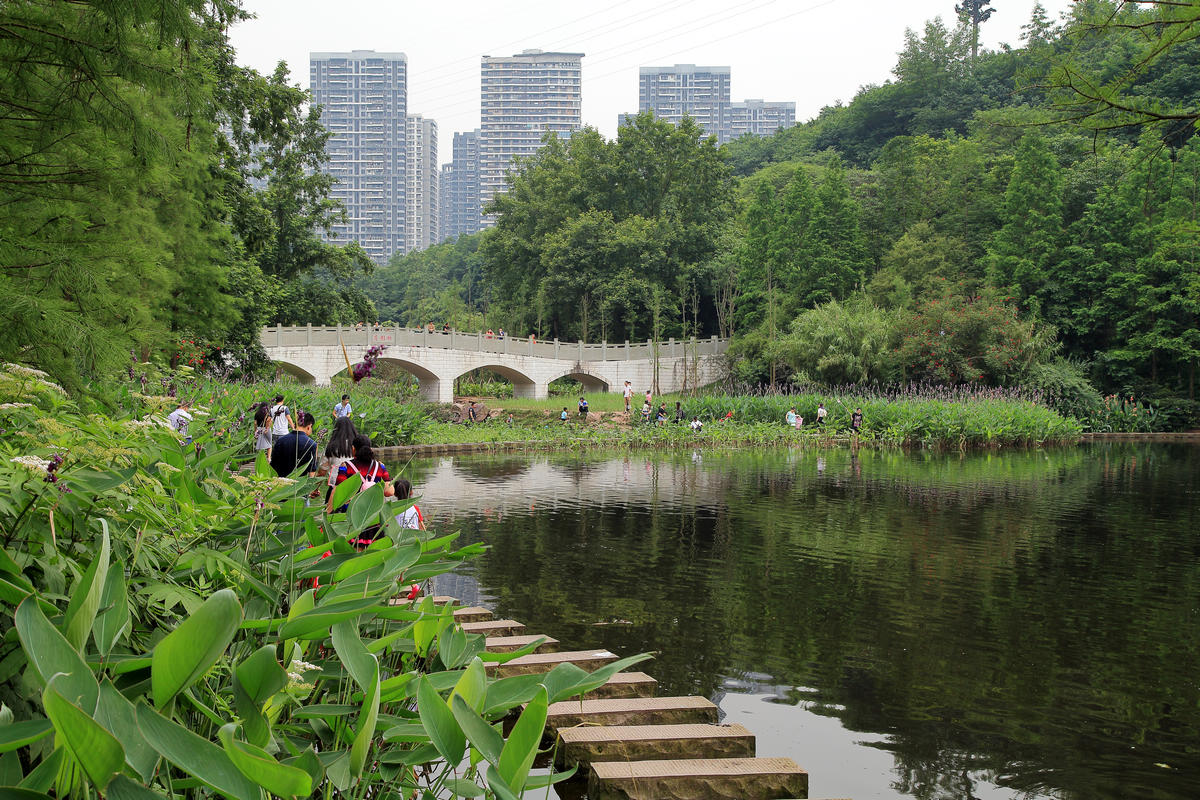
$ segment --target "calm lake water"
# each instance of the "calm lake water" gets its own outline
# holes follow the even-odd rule
[[[702,694],[719,703],[726,721],[742,723],[758,736],[760,756],[790,756],[809,772],[812,797],[893,798],[1045,798],[1177,800],[1200,798],[1200,447],[1120,444],[1025,452],[948,455],[872,451],[706,452],[467,457],[422,460],[408,465],[432,528],[491,545],[490,552],[439,587],[560,640],[565,650],[600,647],[625,655],[653,649],[658,657],[643,668],[661,681],[661,694]]]

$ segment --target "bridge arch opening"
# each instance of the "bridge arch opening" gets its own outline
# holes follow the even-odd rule
[[[452,396],[448,396],[447,387],[438,375],[427,368],[413,361],[391,357],[385,355],[377,359],[381,367],[394,369],[412,376],[417,380],[419,394],[424,400],[441,403],[452,402]],[[333,376],[348,376],[348,370],[344,367]]]
[[[589,373],[581,371],[573,371],[559,376],[550,381],[551,393],[555,393],[554,388],[560,388],[565,390],[570,383],[579,384],[582,392],[590,394],[607,393],[610,389],[609,383],[603,379]]]
[[[511,367],[497,364],[483,364],[462,372],[454,379],[459,385],[465,381],[472,383],[478,381],[485,382],[491,379],[511,383],[513,396],[519,398],[537,398],[537,386],[535,381],[520,371]]]
[[[286,374],[296,379],[299,383],[307,385],[315,384],[316,380],[315,376],[299,366],[289,361],[278,359],[272,359],[275,366],[277,379],[282,374]]]

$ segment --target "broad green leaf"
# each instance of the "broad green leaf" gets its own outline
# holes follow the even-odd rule
[[[473,798],[482,796],[486,791],[470,780],[458,778],[450,778],[445,781],[445,785],[459,797]]]
[[[367,691],[378,681],[378,661],[368,650],[359,635],[357,626],[351,620],[344,620],[333,625],[331,629],[332,644],[343,665],[362,690]]]
[[[504,779],[495,765],[489,765],[487,772],[487,777],[489,786],[495,794],[498,800],[520,800],[517,794],[509,788]]]
[[[141,734],[137,724],[136,707],[110,683],[106,680],[101,684],[96,716],[96,720],[119,740],[124,750],[126,763],[140,777],[145,781],[150,780],[159,761],[158,754]]]
[[[464,732],[470,744],[492,764],[499,764],[505,743],[500,733],[487,722],[458,695],[451,700],[454,717]]]
[[[66,700],[77,705],[89,714],[95,711],[99,690],[96,679],[78,652],[46,618],[38,604],[37,598],[32,596],[22,601],[15,614],[15,624],[23,649],[40,677],[45,682],[59,674],[69,676],[69,681],[59,681],[58,690]]]
[[[220,747],[159,714],[144,703],[139,703],[137,707],[138,724],[143,735],[161,755],[181,769],[232,800],[262,800],[262,790],[239,770]]]
[[[367,552],[353,556],[341,563],[333,573],[333,581],[341,581],[361,572],[374,568],[384,563],[388,555],[388,551],[378,551],[376,552]]]
[[[471,660],[484,648],[484,637],[471,637],[455,625],[449,625],[440,631],[438,635],[438,652],[444,666],[450,670],[461,666]]]
[[[129,468],[122,470],[97,471],[81,469],[73,469],[65,476],[71,483],[88,494],[98,495],[106,492],[127,481],[137,472],[137,468]]]
[[[574,776],[578,769],[577,765],[566,770],[543,775],[533,776],[527,779],[524,787],[527,792],[531,790],[542,788],[568,780]]]
[[[253,702],[261,704],[284,688],[288,681],[287,671],[276,659],[274,645],[264,645],[240,663],[235,670],[235,681]]]
[[[39,740],[49,734],[53,729],[53,725],[49,719],[37,719],[10,723],[6,725],[0,726],[0,753],[6,753],[20,748]]]
[[[336,510],[347,503],[351,497],[358,493],[362,480],[358,474],[352,476],[336,486],[332,494],[332,509]]]
[[[572,696],[589,692],[602,686],[614,675],[630,667],[653,658],[649,653],[642,653],[615,661],[605,665],[589,673],[588,678],[579,685]]]
[[[24,777],[21,760],[17,753],[10,751],[0,756],[0,786],[17,786]],[[5,725],[10,724],[12,720],[8,720]]]
[[[262,478],[270,478],[277,477],[267,458],[265,450],[258,452],[255,461],[255,476]]]
[[[414,722],[390,727],[384,732],[383,737],[385,741],[391,742],[414,743],[429,743],[430,737],[423,725],[418,722]]]
[[[359,532],[376,519],[383,508],[384,502],[384,487],[382,483],[378,482],[365,490],[359,493],[350,500],[347,512],[352,530]]]
[[[59,685],[69,685],[69,681],[64,681],[65,676],[56,676],[47,685],[42,696],[43,706],[54,726],[58,741],[81,766],[88,779],[99,792],[103,791],[116,773],[120,772],[125,762],[125,754],[120,742],[84,711],[64,697],[58,689]]]
[[[122,775],[118,775],[110,783],[105,792],[106,800],[165,800],[164,796]]]
[[[354,680],[364,691],[364,700],[351,750],[350,767],[351,775],[356,778],[362,775],[377,722],[380,700],[379,668],[377,659],[368,651],[359,634],[356,625],[347,619],[334,625],[331,632],[333,646],[343,665]]]
[[[13,787],[0,787],[0,800],[54,800],[49,795],[44,793],[25,788]]]
[[[486,698],[482,713],[490,717],[528,702],[537,694],[539,685],[558,669],[557,667],[549,673],[512,676],[496,680],[487,687]],[[588,673],[572,664],[563,664],[559,667],[569,666],[578,671],[585,678]]]
[[[57,775],[64,758],[65,748],[60,745],[48,756],[41,761],[19,784],[20,788],[40,793],[47,791],[53,786]]]
[[[452,706],[454,697],[459,696],[473,709],[478,712],[482,710],[487,694],[487,684],[486,671],[482,661],[476,658],[472,660],[470,664],[459,679],[449,697]]]
[[[236,633],[241,620],[241,607],[232,589],[223,589],[214,594],[155,646],[152,657],[152,694],[156,707],[163,708],[179,693],[203,676],[220,658]]]
[[[226,754],[236,767],[240,769],[244,775],[276,796],[285,797],[308,796],[312,791],[312,780],[309,774],[302,769],[281,764],[264,750],[251,744],[236,740],[233,735],[237,727],[236,723],[229,723],[219,728],[218,735]]]
[[[450,709],[434,688],[427,677],[422,676],[418,682],[417,700],[419,716],[430,735],[431,741],[449,765],[456,766],[462,761],[466,745],[465,735],[459,726]]]
[[[298,755],[284,760],[281,763],[304,770],[309,776],[314,786],[318,786],[324,778],[325,770],[317,753],[311,747]]]
[[[107,522],[101,518],[102,533],[99,551],[75,587],[69,604],[64,616],[64,633],[67,639],[77,651],[82,651],[89,635],[99,609],[109,567],[110,543]]]
[[[127,597],[127,588],[123,572],[119,564],[117,568],[109,569],[106,576],[100,602],[100,610],[93,623],[92,632],[97,649],[102,657],[108,658],[117,642],[125,633],[131,623]]]
[[[376,606],[378,602],[375,598],[361,598],[334,603],[327,603],[304,612],[289,620],[279,629],[279,636],[283,639],[297,638],[304,639],[315,639],[324,638],[329,635],[329,629],[336,623],[359,616]]]
[[[377,661],[373,686],[367,690],[363,703],[363,709],[358,721],[358,725],[352,745],[350,757],[350,764],[351,774],[356,778],[361,777],[365,768],[368,754],[375,732],[379,713],[380,699],[380,691]]]
[[[439,630],[439,619],[431,598],[427,595],[420,601],[419,610],[422,616],[414,623],[413,629],[414,639],[417,654],[422,656],[426,655]]]
[[[544,686],[523,711],[504,745],[498,766],[501,776],[514,791],[520,794],[537,753],[545,728],[548,706],[548,697]]]

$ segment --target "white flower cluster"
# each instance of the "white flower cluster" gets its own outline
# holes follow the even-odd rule
[[[0,410],[11,409],[30,408],[34,406],[30,403],[16,402],[6,403],[0,404]]]
[[[18,375],[26,377],[45,378],[49,377],[46,372],[25,366],[12,363],[6,363],[3,365],[4,371],[14,375]]]
[[[130,428],[152,428],[157,427],[162,423],[147,419],[133,419],[125,422],[125,425]]]
[[[19,464],[34,472],[45,472],[51,463],[49,460],[42,459],[35,456],[19,456],[11,459],[11,462]]]
[[[291,686],[295,688],[311,688],[312,684],[306,683],[304,679],[304,673],[320,670],[317,666],[299,659],[294,659],[289,666],[288,672],[288,676]]]

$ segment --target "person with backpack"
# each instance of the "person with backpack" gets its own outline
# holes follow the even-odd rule
[[[289,433],[295,425],[290,413],[290,409],[284,404],[284,396],[280,394],[275,397],[275,404],[271,409],[272,426],[271,431],[272,446]]]
[[[255,404],[253,417],[254,423],[254,437],[256,456],[258,452],[265,451],[269,461],[272,449],[270,406],[266,401]]]
[[[392,497],[395,491],[387,468],[380,462],[375,460],[371,440],[364,434],[358,433],[352,443],[352,458],[338,467],[333,489],[356,474],[361,478],[360,492],[367,490],[377,483],[383,483],[385,497]],[[337,509],[332,509],[332,492],[326,506],[328,512],[345,512],[348,502]]]
[[[289,477],[297,471],[304,476],[315,476],[317,472],[317,445],[311,438],[312,429],[315,421],[311,412],[300,410],[297,415],[295,430],[282,438],[273,447],[270,462],[271,466],[280,477]]]
[[[418,530],[427,530],[423,516],[418,506],[414,504],[394,516],[402,528]],[[399,478],[394,481],[393,486],[396,500],[402,502],[411,498],[413,493],[413,488],[411,482],[403,478]]]

